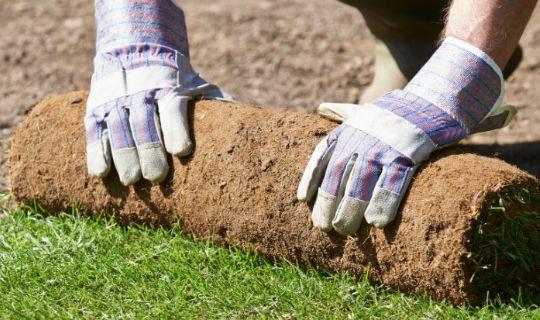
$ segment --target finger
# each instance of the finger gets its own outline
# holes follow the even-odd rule
[[[368,138],[365,145],[363,156],[356,161],[351,173],[345,189],[345,194],[338,207],[334,218],[332,222],[333,228],[339,233],[343,235],[350,235],[355,233],[360,227],[366,209],[374,188],[382,170],[381,163],[384,156],[388,148],[372,138]]]
[[[399,160],[392,163],[388,166],[384,168],[380,178],[373,192],[373,195],[366,210],[365,215],[367,223],[379,228],[384,227],[395,219],[401,202],[407,190],[416,169],[412,164],[404,160]]]
[[[324,231],[330,231],[332,228],[332,221],[335,215],[340,196],[344,190],[343,188],[356,158],[354,150],[364,140],[365,135],[358,130],[353,129],[351,130],[344,130],[337,141],[335,149],[326,169],[325,174],[319,189],[312,213],[312,220],[315,227]]]
[[[130,112],[129,117],[129,123],[136,146],[141,167],[142,175],[146,180],[159,183],[165,179],[169,171],[169,167],[163,145],[161,141],[160,132],[159,120],[154,102],[154,92],[142,92],[131,96],[128,102]]]
[[[87,146],[86,145],[87,167],[89,175],[97,177],[103,177],[107,176],[111,168],[111,158],[110,147],[107,130],[104,123],[97,118],[94,114],[92,114],[85,117],[84,121],[85,127]]]
[[[172,90],[170,93],[158,101],[158,108],[160,116],[160,120],[164,144],[167,152],[177,156],[186,156],[192,152],[192,143],[190,138],[187,114],[188,103],[191,97],[180,95],[177,90]]]
[[[303,174],[297,190],[297,198],[301,201],[310,201],[314,195],[324,176],[324,173],[332,155],[335,147],[335,143],[328,145],[328,137],[324,139],[316,146],[314,151],[308,162]]]
[[[130,129],[127,110],[119,105],[112,108],[106,120],[111,149],[112,158],[120,180],[122,184],[127,185],[133,184],[139,180],[141,175],[141,170],[139,162],[139,159],[133,138]]]

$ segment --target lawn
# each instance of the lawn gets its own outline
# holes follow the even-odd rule
[[[45,217],[30,209],[3,209],[0,219],[0,319],[41,318],[47,319],[82,318],[144,319],[236,318],[291,319],[301,318],[322,319],[365,318],[540,318],[540,311],[537,306],[523,305],[519,302],[504,303],[489,301],[480,307],[454,307],[450,304],[435,302],[426,297],[413,297],[370,284],[364,279],[356,280],[346,274],[332,274],[309,268],[303,269],[291,263],[269,261],[258,255],[195,240],[189,235],[182,234],[179,227],[169,230],[153,230],[141,226],[125,228],[116,224],[112,219],[83,217],[75,210],[67,214]]]

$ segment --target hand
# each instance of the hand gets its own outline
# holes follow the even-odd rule
[[[121,182],[126,185],[136,183],[141,177],[154,182],[160,182],[167,176],[169,168],[165,151],[178,156],[184,156],[190,153],[192,148],[187,119],[187,105],[190,100],[196,98],[232,100],[229,96],[214,85],[208,83],[193,70],[189,61],[189,50],[184,15],[181,9],[169,0],[141,1],[128,1],[96,0],[97,53],[94,59],[95,67],[84,121],[87,141],[87,164],[89,175],[103,177],[109,173],[113,162]]]
[[[345,121],[317,145],[308,163],[298,188],[298,200],[308,201],[318,192],[312,214],[313,225],[324,231],[334,230],[343,235],[350,235],[357,231],[364,216],[368,223],[377,227],[384,227],[394,219],[416,169],[423,160],[427,159],[433,150],[457,141],[476,131],[490,129],[507,124],[516,112],[512,107],[499,107],[503,94],[503,79],[500,69],[486,54],[474,47],[457,39],[448,38],[404,90],[397,90],[389,93],[370,104],[360,106],[348,104],[322,104],[318,111],[327,117]]]

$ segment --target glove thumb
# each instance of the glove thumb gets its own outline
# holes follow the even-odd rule
[[[318,107],[317,112],[318,114],[323,117],[336,122],[343,122],[352,116],[355,112],[360,106],[356,104],[332,103],[323,103]]]
[[[517,109],[513,106],[509,105],[505,105],[500,107],[493,111],[484,119],[480,123],[471,133],[476,133],[485,132],[493,130],[502,128],[508,125],[513,119],[517,113]]]

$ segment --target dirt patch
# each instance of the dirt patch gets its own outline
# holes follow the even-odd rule
[[[171,158],[171,173],[162,185],[141,182],[133,187],[123,187],[113,171],[104,181],[86,175],[84,132],[81,120],[87,93],[80,92],[47,99],[37,106],[21,124],[14,135],[10,165],[13,194],[18,202],[33,204],[35,199],[51,212],[68,209],[75,200],[81,209],[96,212],[115,213],[122,222],[169,226],[180,218],[185,233],[192,233],[202,239],[212,237],[218,242],[256,250],[271,258],[282,258],[361,276],[369,269],[370,280],[407,292],[426,292],[434,298],[460,303],[477,299],[481,294],[469,281],[474,271],[467,259],[474,229],[483,210],[506,187],[539,188],[537,179],[502,161],[468,153],[439,156],[421,169],[415,179],[397,220],[382,231],[364,224],[355,236],[346,238],[312,229],[310,218],[310,208],[295,198],[297,184],[314,146],[334,124],[316,116],[275,109],[264,109],[254,106],[211,101],[198,102],[192,113],[196,151],[189,159]]]
[[[235,96],[238,101],[313,111],[322,101],[355,102],[370,81],[373,61],[371,39],[360,14],[354,9],[334,0],[178,0],[185,8],[190,38],[193,66],[209,80],[220,85]],[[44,97],[66,91],[87,89],[92,71],[92,58],[94,46],[93,2],[86,0],[22,0],[16,1],[0,0],[0,12],[2,48],[0,52],[0,118],[0,139],[8,140],[13,129],[27,111]],[[540,15],[537,10],[521,42],[524,49],[524,61],[508,82],[506,101],[516,105],[520,111],[515,122],[507,129],[474,137],[471,142],[489,145],[496,143],[504,146],[489,149],[488,154],[497,153],[504,157],[513,157],[515,162],[533,174],[540,176],[540,163],[518,157],[506,146],[516,143],[527,146],[517,155],[540,155],[540,59]],[[0,192],[7,189],[5,162],[9,146],[4,147],[0,154]]]

